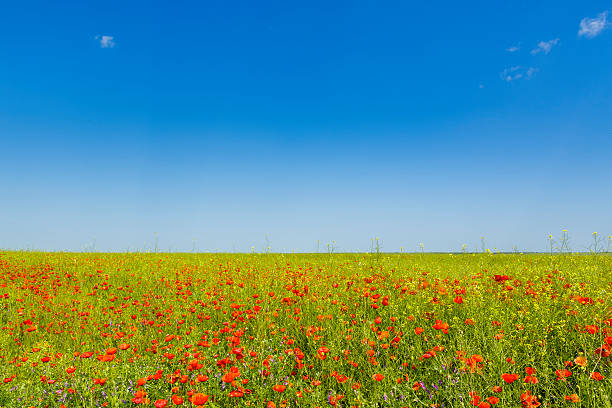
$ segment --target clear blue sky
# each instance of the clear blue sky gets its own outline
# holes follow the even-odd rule
[[[89,249],[95,240],[98,251],[152,248],[156,238],[160,249],[192,250],[194,242],[198,250],[262,250],[267,241],[274,251],[311,251],[335,239],[337,250],[368,250],[371,238],[380,236],[385,250],[415,251],[421,241],[427,250],[479,249],[482,235],[491,249],[545,250],[548,236],[568,228],[574,249],[585,249],[594,230],[604,238],[612,233],[612,34],[610,1],[445,1],[431,2],[329,1],[39,2],[23,0],[3,4],[0,21],[0,248]]]

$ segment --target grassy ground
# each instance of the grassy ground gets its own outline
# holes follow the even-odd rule
[[[604,255],[398,254],[281,255],[277,254],[123,254],[0,252],[0,407],[69,407],[170,406],[383,407],[537,407],[611,407],[612,383],[612,257]]]

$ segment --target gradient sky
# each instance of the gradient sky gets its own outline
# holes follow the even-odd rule
[[[384,251],[415,251],[422,241],[425,251],[480,249],[481,235],[490,249],[544,250],[549,235],[568,229],[573,250],[586,250],[594,230],[604,239],[612,233],[612,39],[611,1],[439,1],[435,2],[377,1],[319,1],[51,2],[23,1],[3,3],[0,25],[0,248],[62,250],[105,250],[150,249],[156,244],[163,250],[197,250],[260,251],[269,243],[273,251],[312,251],[334,240],[337,251],[368,250],[373,237],[380,237]]]

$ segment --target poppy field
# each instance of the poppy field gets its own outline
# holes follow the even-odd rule
[[[602,254],[343,254],[213,254],[0,252],[0,407],[343,407],[612,407],[612,257]]]

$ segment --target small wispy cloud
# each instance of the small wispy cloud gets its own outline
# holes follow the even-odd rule
[[[526,79],[531,79],[539,70],[539,69],[532,67],[531,67],[527,69],[526,75]]]
[[[511,82],[511,81],[519,79],[523,77],[523,74],[521,66],[514,66],[504,69],[504,70],[501,74],[501,78],[507,82]]]
[[[116,45],[115,44],[114,36],[102,35],[98,35],[94,38],[98,41],[101,48],[112,48]]]
[[[520,45],[515,45],[506,49],[506,51],[511,53],[518,52],[520,49]]]
[[[559,38],[557,38],[552,40],[539,42],[536,48],[531,51],[531,55],[535,55],[542,52],[542,53],[546,54],[550,53],[550,52],[554,46],[555,46],[560,42]]]
[[[529,80],[538,72],[538,68],[530,67],[528,68],[520,66],[514,66],[504,69],[500,75],[501,79],[506,82],[510,82],[521,79],[525,79]]]
[[[608,11],[604,11],[594,18],[583,18],[580,22],[580,28],[577,36],[584,36],[588,38],[593,38],[600,34],[606,27],[610,25],[607,21]]]

